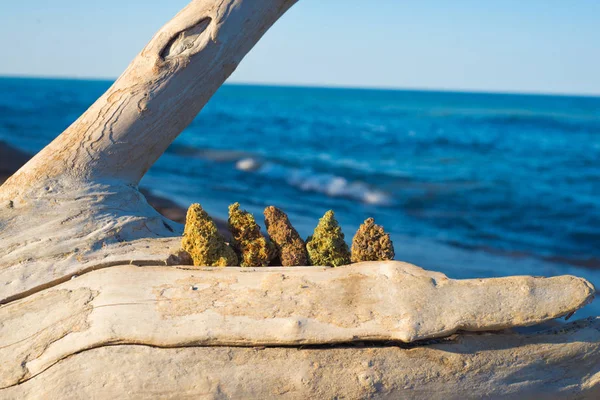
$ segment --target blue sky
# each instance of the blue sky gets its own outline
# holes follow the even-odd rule
[[[246,58],[231,78],[230,82],[429,89],[600,94],[600,0],[453,0],[371,0],[300,0],[265,36]],[[26,1],[2,1],[0,8],[0,75],[20,75],[111,78],[118,76],[159,27],[187,4],[188,0],[105,0],[96,2],[77,0],[30,0]]]

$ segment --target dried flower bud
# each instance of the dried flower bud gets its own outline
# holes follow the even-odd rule
[[[335,267],[350,264],[350,253],[344,239],[344,235],[339,225],[334,216],[334,212],[330,210],[321,218],[312,236],[307,239],[307,248],[310,264],[317,266],[331,266]]]
[[[202,208],[199,204],[192,204],[187,211],[186,220],[182,242],[182,247],[191,257],[195,266],[233,266],[237,265],[238,259],[233,249],[226,243],[224,238],[220,235],[214,222],[211,218]]]
[[[308,257],[305,243],[301,238],[290,222],[286,214],[281,210],[273,206],[268,206],[264,212],[266,229],[274,245],[280,262],[282,266],[304,266],[308,264]]]
[[[351,253],[351,258],[352,262],[371,261],[379,261],[392,260],[395,256],[393,244],[388,233],[387,235],[382,226],[375,224],[373,218],[368,218],[359,228],[354,237],[352,242]]]
[[[272,243],[270,242],[261,234],[260,229],[253,216],[248,212],[239,208],[239,203],[235,203],[229,206],[229,216],[228,220],[229,226],[233,239],[232,243],[235,250],[236,250],[241,261],[240,265],[243,267],[254,267],[267,266],[275,254],[275,249]]]

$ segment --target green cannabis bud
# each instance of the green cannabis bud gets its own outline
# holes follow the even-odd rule
[[[334,215],[333,211],[330,210],[321,218],[312,236],[307,239],[307,250],[310,263],[315,266],[330,266],[334,267],[350,264],[350,253],[347,245],[344,239],[344,235]]]
[[[238,259],[233,249],[226,243],[224,238],[220,235],[214,222],[210,216],[205,212],[199,204],[192,204],[187,211],[186,220],[182,242],[182,247],[190,256],[195,266],[233,266],[237,265]]]
[[[265,224],[269,236],[275,247],[277,256],[282,266],[303,266],[308,265],[308,257],[305,243],[301,238],[290,222],[287,215],[281,210],[273,206],[269,206],[264,210]]]
[[[256,267],[267,266],[275,253],[274,245],[266,239],[260,232],[260,227],[255,221],[254,217],[248,212],[240,209],[239,203],[235,203],[229,206],[229,214],[228,223],[233,239],[232,243],[241,260],[240,266],[245,267]]]
[[[372,261],[382,261],[394,259],[395,254],[393,244],[388,233],[385,232],[382,226],[375,224],[373,218],[368,218],[359,228],[354,237],[352,242],[351,253],[351,262]]]

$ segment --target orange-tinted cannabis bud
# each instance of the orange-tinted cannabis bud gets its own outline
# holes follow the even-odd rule
[[[235,266],[238,260],[234,250],[226,243],[224,238],[220,235],[214,222],[210,216],[205,212],[199,204],[192,204],[187,211],[186,220],[182,242],[182,247],[190,256],[195,266]]]
[[[245,267],[256,267],[267,266],[275,253],[274,245],[270,242],[261,234],[260,229],[253,216],[248,212],[240,209],[239,203],[235,203],[229,206],[229,216],[228,220],[229,226],[233,239],[232,243],[240,259],[240,266]]]
[[[307,239],[307,248],[310,264],[316,266],[330,266],[334,267],[350,264],[350,253],[344,239],[344,235],[334,215],[332,210],[326,212],[315,229],[313,235]]]
[[[372,261],[379,261],[392,260],[395,256],[393,244],[388,233],[385,232],[382,226],[375,224],[373,218],[368,218],[359,228],[354,237],[352,242],[351,253],[351,262]]]
[[[280,262],[282,266],[303,266],[308,265],[308,257],[305,243],[301,238],[290,222],[286,214],[281,210],[273,206],[269,206],[264,210],[265,222],[266,228],[270,238],[274,245]]]

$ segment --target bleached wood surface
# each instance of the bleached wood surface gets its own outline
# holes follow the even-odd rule
[[[293,4],[296,0],[195,0],[162,27],[113,85],[75,122],[0,187],[0,275],[5,283],[0,298],[0,302],[31,292],[48,280],[56,281],[79,271],[82,262],[102,264],[108,248],[142,239],[180,236],[183,227],[164,218],[151,207],[137,188],[140,179],[177,136],[191,121],[269,27]]]
[[[62,359],[89,349],[114,344],[139,344],[162,347],[201,346],[249,346],[316,345],[366,340],[407,342],[450,335],[457,330],[480,331],[532,325],[573,312],[591,300],[594,291],[584,279],[566,276],[551,278],[514,277],[478,280],[452,280],[439,273],[427,271],[409,264],[391,261],[361,263],[339,268],[293,267],[245,269],[241,268],[207,268],[200,270],[184,270],[167,267],[116,266],[89,273],[0,308],[0,336],[4,344],[0,350],[0,387],[10,386],[39,373]]]
[[[476,399],[487,398],[534,399],[600,399],[600,318],[577,322],[531,335],[500,333],[459,335],[439,342],[413,348],[348,346],[342,347],[301,348],[187,347],[163,348],[142,345],[118,344],[91,349],[67,358],[22,384],[0,391],[0,397],[8,399],[88,398],[97,399],[149,399],[327,399],[336,398],[359,399]]]

